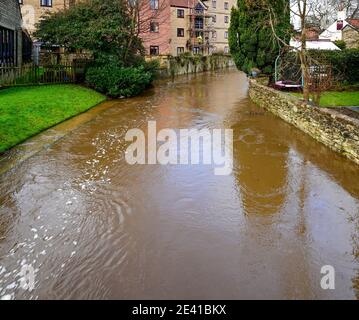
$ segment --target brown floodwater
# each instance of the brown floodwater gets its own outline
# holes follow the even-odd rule
[[[0,298],[27,299],[246,299],[302,299],[359,298],[359,167],[328,149],[300,131],[250,102],[247,95],[248,83],[244,74],[233,71],[207,73],[163,81],[140,97],[110,102],[111,106],[57,141],[31,156],[0,177]],[[234,130],[234,170],[230,176],[215,176],[211,165],[129,165],[125,160],[126,143],[123,137],[128,129],[139,128],[145,131],[149,120],[157,120],[157,128],[230,128]],[[320,285],[321,267],[329,264],[335,268],[335,290],[323,290]],[[19,275],[23,265],[33,266],[35,275],[35,288],[31,291],[23,289]]]

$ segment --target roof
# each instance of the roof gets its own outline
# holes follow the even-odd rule
[[[189,8],[193,8],[197,5],[200,4],[206,11],[208,8],[209,7],[200,0],[170,0],[170,6],[173,7]]]
[[[359,29],[359,19],[347,19],[347,22],[352,26],[358,29]]]
[[[358,31],[359,33],[359,19],[348,19],[346,20],[348,24],[342,29],[344,29],[348,27],[352,28],[353,29]]]
[[[193,8],[194,6],[195,0],[170,0],[170,5],[174,7]]]
[[[316,40],[310,41],[306,41],[306,48],[309,50],[336,50],[340,51],[340,48],[335,45],[334,43],[329,40]],[[290,43],[291,46],[297,49],[300,49],[301,46],[301,42],[297,40],[292,39]]]

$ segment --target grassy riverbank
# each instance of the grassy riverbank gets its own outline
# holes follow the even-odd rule
[[[17,87],[0,90],[0,153],[12,147],[46,129],[87,110],[105,100],[106,97],[90,89],[75,85],[45,85],[47,86]]]
[[[359,91],[349,91],[337,92],[327,91],[329,92],[324,92],[321,97],[320,104],[320,106],[327,107],[348,106],[359,106]],[[294,93],[292,94],[298,97],[302,97],[302,94],[298,93]]]

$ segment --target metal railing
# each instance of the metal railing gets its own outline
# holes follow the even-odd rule
[[[41,84],[52,84],[69,83],[76,82],[77,76],[83,72],[83,67],[74,65],[59,65],[39,66],[30,64],[32,65],[24,65],[20,67],[10,66],[0,66],[0,86],[32,85]]]

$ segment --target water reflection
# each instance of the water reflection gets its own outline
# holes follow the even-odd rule
[[[259,111],[255,106],[247,110],[235,126],[232,127],[235,133],[236,138],[234,146],[236,151],[234,157],[237,169],[236,174],[236,178],[240,187],[243,204],[246,214],[271,215],[279,212],[285,201],[287,182],[287,156],[289,148],[278,134],[273,131],[273,126],[268,125],[269,119],[265,115],[263,111]]]
[[[113,107],[100,114],[94,119],[1,177],[0,192],[0,296],[9,295],[13,298],[174,298],[178,299],[299,298],[358,298],[358,260],[359,174],[357,166],[333,153],[296,129],[252,104],[247,97],[248,84],[245,75],[232,71],[178,78],[174,81],[164,81],[141,97],[113,102]],[[148,120],[157,120],[157,128],[234,128],[234,170],[232,175],[221,177],[213,175],[213,166],[158,166],[129,166],[124,160],[124,133],[131,128],[139,128],[146,132]],[[320,289],[320,267],[327,264],[333,265],[337,272],[337,288],[333,293]],[[33,265],[36,272],[35,291],[29,292],[19,288],[19,271],[24,262]]]

